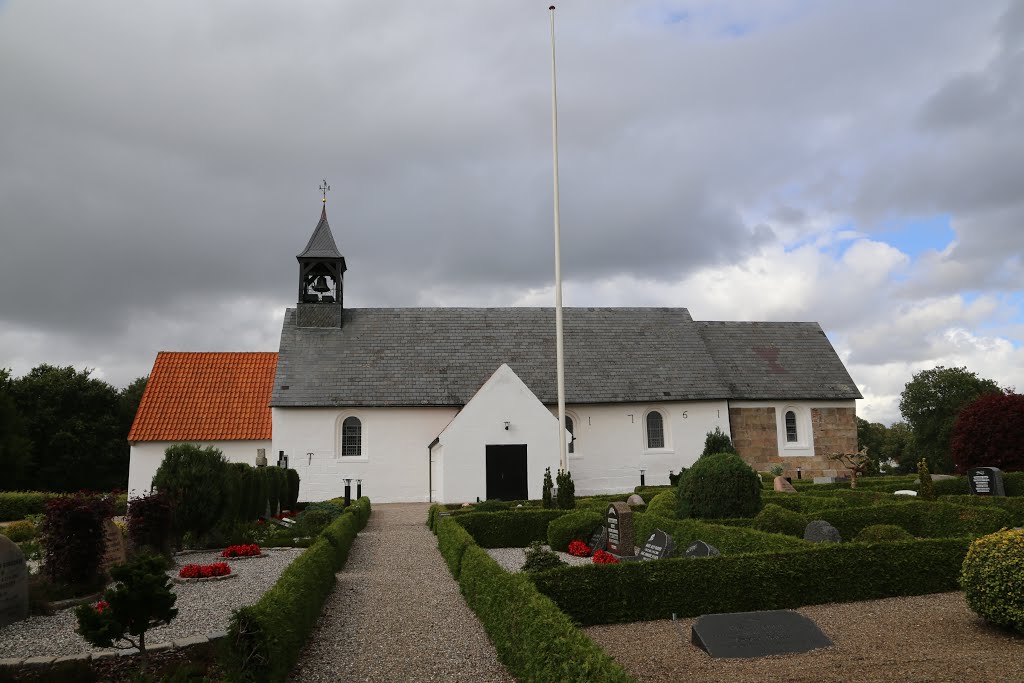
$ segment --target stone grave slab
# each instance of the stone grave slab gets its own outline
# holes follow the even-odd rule
[[[633,525],[633,512],[625,502],[614,502],[609,505],[607,512],[607,523],[608,531],[607,552],[620,557],[635,557],[635,541]]]
[[[104,550],[100,565],[100,571],[104,574],[109,575],[110,568],[117,564],[125,563],[127,556],[127,548],[124,536],[112,519],[109,518],[104,520],[102,527],[104,540]]]
[[[675,548],[671,535],[659,529],[655,529],[653,533],[649,536],[639,554],[641,559],[647,561],[664,559],[671,556]]]
[[[603,525],[593,532],[588,541],[588,545],[593,551],[602,550],[606,550],[608,539],[608,530]]]
[[[0,535],[0,627],[25,619],[29,616],[28,569],[24,554],[16,544],[5,536]]]
[[[688,546],[685,552],[685,557],[699,557],[716,556],[721,554],[717,548],[701,540],[698,540]]]
[[[774,491],[781,492],[796,493],[797,491],[790,482],[781,476],[776,476],[773,481],[773,487]]]
[[[968,479],[970,486],[970,490],[973,495],[986,496],[1005,496],[1005,492],[1001,469],[993,467],[977,467],[971,468],[968,472]]]
[[[832,525],[826,521],[822,520],[815,520],[808,523],[805,529],[803,539],[807,541],[818,543],[825,542],[833,542],[838,543],[842,540],[839,531]]]
[[[626,503],[631,506],[642,506],[646,504],[642,497],[636,494],[631,494],[627,499]]]
[[[715,658],[749,658],[773,655],[800,653],[831,646],[832,642],[817,626],[812,620],[792,610],[772,610],[768,611],[703,615],[696,620],[691,629],[691,642]]]

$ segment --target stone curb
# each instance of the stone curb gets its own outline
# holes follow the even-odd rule
[[[55,611],[71,607],[96,601],[101,599],[104,593],[102,591],[91,595],[75,598],[47,603],[48,608]]]
[[[102,660],[117,657],[130,657],[138,654],[137,648],[128,648],[123,650],[111,649],[57,657],[51,655],[22,658],[10,658],[0,659],[0,670],[6,670],[22,668],[42,668],[69,662],[85,662]],[[183,649],[216,641],[227,637],[227,632],[223,631],[209,633],[204,636],[196,636],[153,644],[147,648],[147,652],[159,652],[174,649]]]
[[[188,578],[176,577],[171,577],[172,582],[176,584],[185,584],[218,581],[235,578],[239,575],[233,573],[221,576]]]

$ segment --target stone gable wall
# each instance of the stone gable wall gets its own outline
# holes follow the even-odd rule
[[[810,412],[815,456],[780,456],[775,407],[742,408],[730,407],[729,412],[733,443],[742,458],[760,472],[769,471],[775,464],[782,463],[785,467],[784,475],[797,479],[797,467],[804,479],[826,476],[847,476],[849,472],[837,466],[835,462],[828,460],[827,455],[837,451],[851,453],[857,450],[855,408],[812,408]]]

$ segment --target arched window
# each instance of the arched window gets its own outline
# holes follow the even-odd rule
[[[790,410],[785,413],[785,418],[786,438],[788,443],[797,443],[799,440],[797,426],[797,420],[795,412]]]
[[[567,446],[567,452],[571,454],[574,453],[575,431],[573,418],[567,414],[565,417],[565,428],[569,433],[571,438]]]
[[[657,411],[651,411],[646,415],[647,448],[652,449],[665,447],[665,440],[663,420],[662,414]]]
[[[348,456],[355,456],[357,457],[362,455],[362,426],[360,420],[353,416],[345,418],[342,426],[341,445],[341,454],[343,457]]]

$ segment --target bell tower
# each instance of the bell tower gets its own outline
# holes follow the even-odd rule
[[[324,195],[321,217],[304,250],[296,257],[299,264],[299,279],[297,317],[297,327],[341,328],[342,323],[343,301],[343,275],[347,268],[344,258],[338,250],[326,217],[326,192],[330,189],[325,180],[321,188]]]

